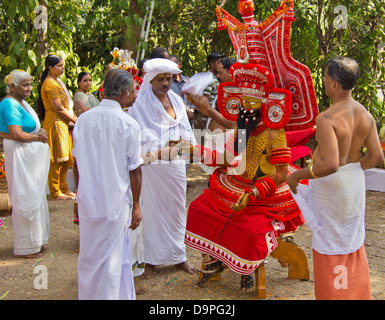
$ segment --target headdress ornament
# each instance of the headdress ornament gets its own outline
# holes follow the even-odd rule
[[[291,24],[294,20],[294,0],[285,0],[271,16],[263,22],[254,21],[254,2],[250,0],[239,0],[238,8],[243,20],[243,24],[220,7],[216,9],[218,30],[227,29],[238,59],[238,63],[232,67],[232,75],[234,82],[220,84],[218,92],[218,106],[223,115],[229,119],[234,120],[238,114],[236,110],[238,105],[242,102],[242,97],[246,95],[263,96],[261,111],[263,120],[270,119],[266,125],[283,126],[287,130],[297,130],[309,128],[315,126],[315,119],[318,114],[318,108],[310,70],[305,66],[292,58],[290,50],[290,36]],[[257,75],[257,70],[264,71]]]
[[[131,51],[120,49],[115,47],[113,51],[109,52],[113,57],[113,62],[112,60],[111,65],[115,68],[119,69],[123,69],[131,73],[133,77],[137,76],[139,72],[139,70],[136,65],[135,61],[131,58],[131,56],[133,52]]]
[[[138,91],[143,81],[140,77],[136,76],[139,74],[139,70],[135,62],[131,57],[133,52],[131,51],[120,49],[116,47],[109,53],[113,56],[113,60],[110,65],[114,68],[121,69],[128,71],[133,77],[137,85],[137,89]]]

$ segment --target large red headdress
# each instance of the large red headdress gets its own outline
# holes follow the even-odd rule
[[[232,66],[230,74],[235,82],[220,84],[218,92],[218,106],[221,112],[227,119],[236,120],[240,104],[242,103],[242,96],[254,96],[261,100],[262,104],[261,109],[263,119],[266,124],[276,128],[283,127],[288,131],[306,129],[314,126],[318,110],[314,88],[310,71],[308,67],[293,59],[290,50],[290,36],[291,24],[294,20],[294,0],[285,0],[281,5],[268,19],[261,23],[254,19],[254,2],[250,0],[239,0],[238,8],[243,20],[243,24],[219,6],[216,10],[219,30],[227,29],[238,58],[238,63]]]

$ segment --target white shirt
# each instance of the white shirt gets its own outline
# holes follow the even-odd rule
[[[79,172],[79,184],[77,194],[77,200],[80,212],[89,218],[115,220],[129,213],[132,198],[130,184],[129,171],[136,169],[144,162],[140,155],[141,143],[141,137],[139,124],[121,109],[120,104],[113,100],[103,99],[99,106],[95,107],[81,115],[76,122],[73,134],[74,144],[74,152]]]

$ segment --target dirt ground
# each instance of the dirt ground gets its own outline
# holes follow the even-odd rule
[[[0,218],[3,222],[3,227],[0,227],[0,300],[77,300],[77,273],[76,268],[78,253],[78,226],[73,223],[73,201],[55,201],[49,200],[50,218],[51,227],[49,244],[45,247],[43,257],[32,259],[22,259],[13,257],[13,241],[12,218],[10,212],[0,211]],[[227,268],[224,272],[221,281],[210,282],[207,286],[200,289],[193,288],[198,276],[187,274],[175,266],[162,266],[157,268],[158,272],[152,279],[146,280],[135,278],[135,285],[146,288],[146,293],[137,296],[138,300],[248,300],[256,299],[256,294],[254,290],[246,292],[240,290],[240,277]],[[373,300],[385,300],[385,233],[385,193],[367,191],[366,231],[366,249],[369,262]],[[268,256],[266,268],[266,300],[314,300],[311,246],[311,232],[305,224],[295,235],[294,241],[302,247],[307,256],[311,276],[309,281],[288,280],[287,275],[287,269],[283,268],[274,258]],[[188,205],[207,188],[207,176],[197,165],[191,165],[188,172],[188,180],[196,184],[196,188],[189,189],[187,193]],[[48,289],[34,289],[34,281],[41,273],[36,266],[46,267],[48,278]],[[199,253],[191,249],[187,248],[188,259],[191,264],[198,266],[201,260]],[[5,179],[1,179],[0,184],[4,187]]]

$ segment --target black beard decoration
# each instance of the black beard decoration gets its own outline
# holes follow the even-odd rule
[[[234,149],[238,155],[240,154],[246,146],[251,132],[255,128],[256,128],[260,121],[261,117],[261,113],[260,109],[245,109],[241,107],[238,117],[237,122],[237,133],[235,137],[234,144],[235,142]],[[245,136],[247,141],[239,141],[239,137],[244,137]],[[246,131],[246,134],[243,133]],[[241,150],[238,148],[241,147]]]

